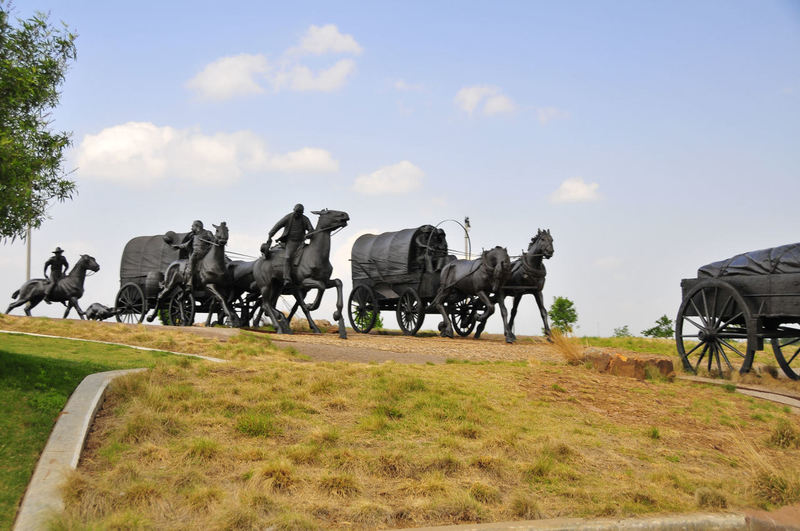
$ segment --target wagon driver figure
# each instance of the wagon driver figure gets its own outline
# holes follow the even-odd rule
[[[186,251],[190,253],[189,258],[187,276],[187,289],[191,291],[193,288],[193,281],[194,277],[197,272],[197,265],[202,258],[207,254],[214,241],[214,235],[209,231],[204,228],[202,221],[196,219],[192,224],[191,231],[186,235],[181,243],[173,246],[174,248]]]
[[[44,275],[48,280],[48,284],[45,293],[45,302],[49,304],[51,295],[59,280],[64,276],[69,266],[68,262],[63,255],[63,250],[59,247],[56,248],[53,252],[54,256],[50,257],[44,264]],[[47,270],[50,266],[50,274],[48,277]]]
[[[292,212],[285,216],[275,224],[268,234],[268,240],[265,246],[267,250],[271,245],[273,237],[278,230],[283,228],[283,233],[276,241],[285,245],[285,259],[283,267],[283,272],[284,286],[288,285],[291,281],[291,272],[294,268],[299,255],[299,250],[301,250],[308,233],[313,232],[313,227],[308,217],[304,215],[304,206],[301,204],[296,204]]]

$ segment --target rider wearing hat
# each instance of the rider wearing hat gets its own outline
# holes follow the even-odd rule
[[[59,247],[57,247],[53,252],[54,256],[50,257],[44,264],[44,275],[48,280],[48,284],[45,293],[45,302],[50,303],[50,297],[58,282],[63,277],[69,266],[68,262],[63,255],[63,250]],[[50,276],[47,272],[48,267],[50,267]]]
[[[298,252],[302,248],[307,235],[309,232],[313,231],[313,227],[308,217],[304,215],[304,206],[301,204],[296,204],[292,212],[285,216],[275,224],[268,234],[268,240],[266,244],[266,250],[271,246],[272,239],[279,229],[283,228],[283,233],[276,241],[285,244],[285,259],[283,267],[283,275],[284,285],[291,283],[291,269],[295,264]]]
[[[196,219],[192,224],[191,232],[187,233],[181,244],[173,245],[174,248],[185,251],[190,253],[189,257],[186,287],[190,292],[193,288],[193,281],[194,277],[197,272],[197,265],[202,258],[207,254],[214,240],[214,235],[209,231],[204,228],[202,221]]]

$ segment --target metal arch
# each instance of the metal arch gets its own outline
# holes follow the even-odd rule
[[[460,222],[454,219],[446,219],[439,222],[435,227],[436,229],[441,225],[446,222],[453,222],[460,226],[464,232],[466,238],[468,242],[468,249],[470,257],[472,253],[471,239],[469,235],[469,232],[464,225]],[[431,236],[429,236],[429,240],[428,245],[430,241]]]

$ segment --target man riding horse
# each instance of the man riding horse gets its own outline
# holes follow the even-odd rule
[[[292,212],[288,214],[279,220],[268,233],[268,238],[264,249],[268,251],[271,245],[273,236],[281,229],[283,229],[283,233],[276,241],[285,245],[285,260],[283,266],[283,284],[285,286],[291,283],[292,273],[296,267],[300,254],[299,252],[303,247],[307,234],[313,231],[313,227],[308,217],[304,215],[304,206],[301,204],[296,204]]]
[[[69,267],[68,261],[66,259],[63,255],[63,250],[59,247],[56,248],[53,252],[54,256],[50,257],[44,264],[44,275],[48,282],[44,297],[44,301],[49,304],[51,302],[50,298],[59,280],[63,278]],[[50,267],[50,276],[47,272],[48,267]]]
[[[187,281],[187,289],[191,292],[193,284],[193,280],[197,272],[197,265],[202,258],[207,254],[214,241],[214,235],[209,231],[204,228],[202,221],[196,219],[192,224],[191,231],[184,238],[180,244],[173,245],[174,248],[189,252],[188,270],[186,275]]]

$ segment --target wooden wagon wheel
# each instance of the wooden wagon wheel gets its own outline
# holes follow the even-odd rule
[[[404,335],[416,335],[420,328],[424,320],[424,305],[417,291],[412,288],[407,288],[400,296],[397,303],[396,312],[397,321]]]
[[[795,333],[793,337],[772,338],[771,343],[776,360],[786,376],[794,380],[800,379],[800,330],[786,328],[782,331],[786,332]]]
[[[190,291],[186,291],[181,289],[176,289],[170,297],[167,308],[167,316],[168,324],[174,326],[190,326],[194,323],[195,311],[195,300],[193,295]]]
[[[368,333],[376,324],[379,313],[379,308],[376,296],[372,289],[362,285],[357,287],[351,292],[348,303],[348,315],[352,328],[359,333]]]
[[[677,349],[686,371],[696,373],[705,360],[708,373],[715,370],[721,375],[728,371],[738,370],[742,373],[750,372],[755,352],[755,324],[750,310],[741,294],[729,284],[723,281],[711,279],[699,283],[691,289],[680,305],[675,327]]]
[[[465,337],[472,333],[477,323],[478,312],[483,306],[478,297],[470,296],[459,300],[453,304],[450,313],[450,318],[454,329],[459,336]]]
[[[141,323],[147,312],[147,301],[140,286],[134,283],[126,283],[120,289],[117,294],[115,301],[116,321],[126,323]]]

